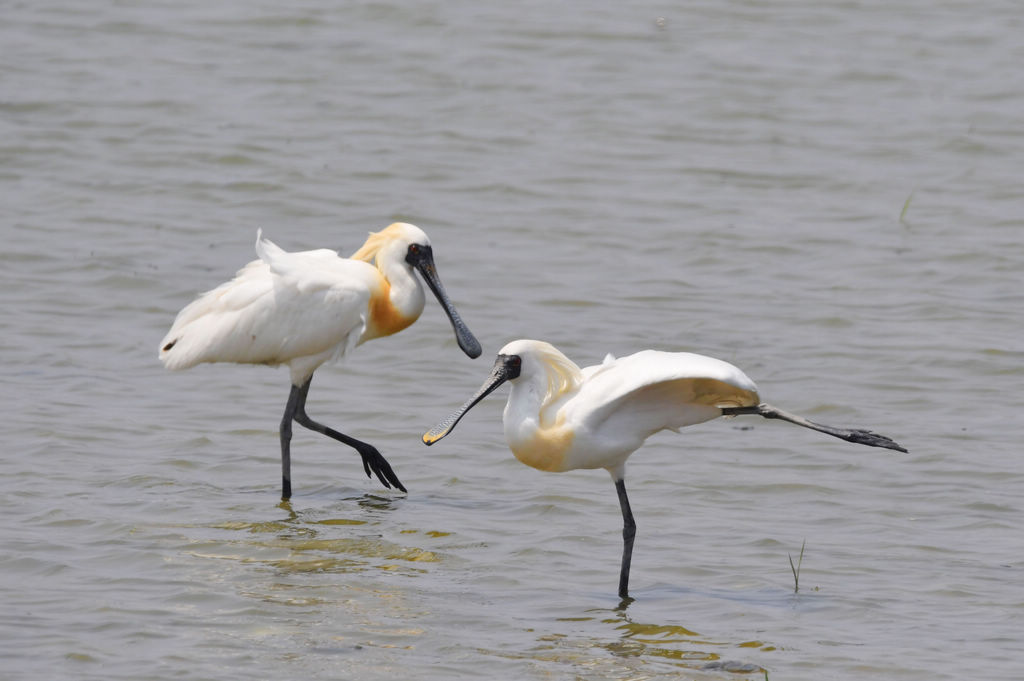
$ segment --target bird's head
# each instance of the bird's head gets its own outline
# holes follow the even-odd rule
[[[412,224],[399,222],[392,224],[380,232],[371,233],[364,245],[350,257],[376,265],[381,272],[386,272],[393,266],[402,266],[411,273],[412,269],[418,271],[445,311],[450,320],[460,348],[471,358],[477,358],[482,352],[480,344],[460,317],[441,282],[435,266],[431,242],[424,231]]]
[[[461,407],[425,434],[422,439],[425,444],[431,445],[446,436],[455,426],[465,413],[506,381],[532,380],[536,378],[542,381],[541,386],[548,391],[541,402],[545,403],[569,390],[576,389],[583,377],[578,366],[551,344],[542,341],[522,339],[510,342],[499,351],[490,374],[478,391]]]

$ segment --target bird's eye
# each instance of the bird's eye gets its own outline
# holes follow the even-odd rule
[[[427,257],[427,252],[426,247],[413,243],[408,246],[407,253],[404,260],[411,266],[416,267],[423,265],[423,259]]]
[[[520,356],[516,355],[512,355],[505,360],[506,375],[508,379],[515,379],[519,377],[521,373],[521,369],[522,361]]]

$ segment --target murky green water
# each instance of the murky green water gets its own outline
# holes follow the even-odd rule
[[[1020,8],[1008,2],[593,4],[328,3],[9,3],[0,22],[0,302],[2,593],[1,649],[10,679],[551,679],[743,678],[928,680],[1015,677],[1022,620],[1022,380],[1024,84]],[[407,332],[363,346],[340,366],[320,369],[310,394],[309,414],[380,447],[411,492],[397,495],[364,478],[355,454],[315,434],[297,432],[293,448],[294,498],[280,503],[277,426],[288,392],[286,370],[208,365],[175,375],[160,368],[155,348],[179,308],[250,260],[257,227],[288,250],[333,246],[347,253],[395,218],[417,223],[432,236],[441,277],[485,350],[476,362],[461,355],[436,304]],[[770,402],[831,424],[870,426],[910,447],[909,455],[866,449],[773,422],[735,419],[657,436],[631,460],[628,479],[638,528],[629,608],[616,609],[621,520],[612,484],[603,471],[545,475],[516,463],[502,441],[498,395],[473,410],[454,436],[428,450],[418,437],[481,384],[497,348],[518,336],[549,339],[582,365],[649,347],[710,353],[743,367]],[[806,539],[798,595],[788,563]]]

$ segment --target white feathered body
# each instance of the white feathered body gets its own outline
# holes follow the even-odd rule
[[[738,368],[718,359],[690,353],[675,353],[647,350],[617,359],[609,355],[602,364],[580,369],[550,344],[537,341],[514,341],[501,350],[502,354],[522,357],[521,377],[513,381],[503,420],[507,443],[520,461],[545,471],[566,471],[581,468],[607,468],[613,475],[620,474],[626,460],[648,437],[664,429],[678,429],[722,416],[721,407],[758,405],[757,385]]]
[[[361,342],[402,329],[417,319],[424,306],[423,292],[408,266],[396,265],[390,273],[367,261],[339,257],[336,252],[326,249],[288,253],[266,239],[258,238],[256,251],[260,258],[241,268],[233,279],[207,292],[181,310],[160,346],[160,357],[167,369],[183,369],[205,362],[230,362],[290,366],[293,384],[300,385],[324,362],[338,359]]]

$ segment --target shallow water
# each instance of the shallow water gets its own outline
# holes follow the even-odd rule
[[[0,152],[3,421],[0,651],[11,679],[192,679],[309,678],[680,678],[917,679],[1011,678],[1019,674],[1024,473],[1020,464],[1024,229],[1021,12],[1014,2],[790,3],[471,4],[308,3],[298,5],[117,2],[9,4],[0,23]],[[309,413],[381,448],[411,492],[402,496],[364,478],[355,454],[310,432],[297,433],[293,449],[294,498],[279,502],[277,425],[287,394],[286,370],[214,365],[168,374],[156,359],[156,346],[179,308],[250,260],[257,226],[286,249],[359,247],[366,232],[402,218],[430,233],[442,278],[486,353],[474,362],[460,354],[440,309],[431,301],[417,325],[316,373]],[[657,436],[630,462],[628,482],[639,526],[628,609],[615,596],[622,523],[610,479],[600,471],[545,475],[516,463],[502,441],[500,395],[483,402],[447,440],[428,450],[417,439],[480,385],[498,347],[518,336],[550,340],[583,366],[648,347],[709,353],[742,366],[770,402],[829,424],[866,426],[898,439],[910,455],[859,447],[782,424],[735,418]],[[806,540],[797,595],[788,564]]]

